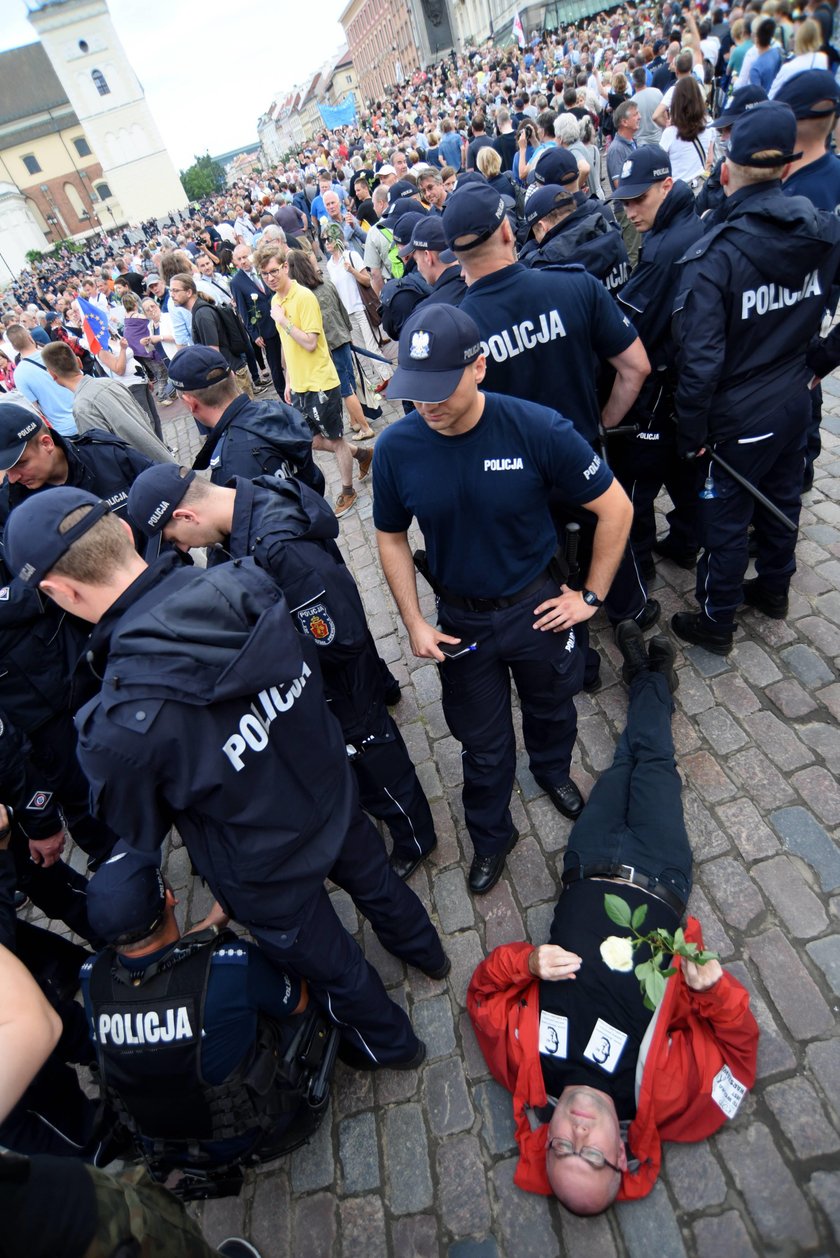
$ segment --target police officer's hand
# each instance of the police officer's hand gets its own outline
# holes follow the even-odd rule
[[[63,829],[48,837],[40,840],[29,840],[30,859],[36,864],[47,868],[58,862],[66,845],[66,833]]]
[[[442,663],[446,658],[439,649],[438,643],[458,644],[461,639],[445,634],[435,627],[422,620],[412,625],[409,631],[410,644],[413,654],[419,658],[433,659]]]
[[[700,449],[680,452],[680,458],[685,461],[693,461],[702,457],[706,451],[705,447],[698,448]]]
[[[555,981],[575,978],[576,972],[582,964],[581,957],[549,943],[535,948],[528,958],[528,968],[533,976],[544,980]]]
[[[220,930],[227,926],[230,920],[229,916],[218,902],[219,901],[215,901],[207,915],[200,921],[190,928],[187,933],[194,933],[202,931],[212,926]]]
[[[710,960],[701,965],[682,957],[683,972],[687,986],[698,992],[707,990],[714,986],[723,975],[723,970],[718,960]]]
[[[580,591],[571,590],[568,586],[563,585],[561,595],[547,600],[534,609],[534,614],[538,618],[532,626],[535,630],[558,632],[566,631],[576,624],[591,618],[598,609],[585,603]]]

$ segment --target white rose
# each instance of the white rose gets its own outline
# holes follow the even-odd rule
[[[600,954],[605,964],[612,970],[620,972],[630,972],[634,969],[632,940],[628,937],[622,937],[610,936],[603,941],[600,946]]]

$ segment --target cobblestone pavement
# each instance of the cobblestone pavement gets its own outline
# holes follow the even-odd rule
[[[813,491],[806,496],[788,620],[780,623],[746,611],[731,655],[724,659],[691,647],[678,654],[679,687],[673,727],[697,872],[691,906],[723,961],[749,988],[761,1030],[757,1085],[734,1122],[705,1144],[666,1146],[664,1173],[651,1196],[592,1220],[576,1219],[551,1202],[514,1189],[515,1148],[509,1096],[489,1077],[465,1014],[465,991],[474,966],[495,945],[519,939],[545,941],[570,824],[549,805],[521,758],[512,811],[521,836],[500,883],[487,897],[471,899],[464,879],[471,855],[460,803],[460,753],[443,720],[436,668],[413,657],[377,562],[369,487],[361,485],[358,504],[341,522],[341,547],[358,582],[380,652],[404,685],[397,717],[435,815],[439,848],[410,880],[441,930],[453,968],[446,982],[432,982],[384,952],[343,891],[333,894],[337,909],[429,1046],[427,1062],[415,1073],[357,1074],[338,1064],[329,1116],[311,1143],[286,1160],[249,1175],[241,1198],[205,1203],[199,1214],[211,1242],[233,1233],[248,1235],[267,1258],[529,1257],[745,1258],[749,1255],[824,1255],[840,1253],[840,1047],[836,1017],[840,984],[840,851],[840,732],[840,381],[829,379],[825,387],[824,446]],[[605,683],[598,695],[578,697],[579,736],[572,773],[585,792],[609,763],[626,713],[626,692],[615,672],[620,659],[602,614],[594,623]],[[693,607],[693,575],[662,562],[651,590],[662,604],[662,626],[676,610]],[[210,896],[198,885],[189,888],[186,853],[174,850],[167,871],[192,921],[205,914]],[[164,413],[169,435],[184,456],[198,444],[189,416]],[[334,459],[318,456],[335,491]]]

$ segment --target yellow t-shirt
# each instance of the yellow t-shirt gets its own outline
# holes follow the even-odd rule
[[[276,293],[272,301],[271,312],[279,332],[285,359],[287,378],[291,389],[298,393],[326,391],[340,386],[339,378],[331,358],[324,334],[321,310],[314,293],[300,285],[297,281],[292,281],[290,290],[282,300]],[[287,320],[302,332],[315,333],[319,338],[314,351],[310,352],[299,345],[285,330]]]

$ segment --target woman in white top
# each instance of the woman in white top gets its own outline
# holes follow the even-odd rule
[[[659,145],[669,154],[673,179],[680,179],[689,184],[701,175],[706,166],[709,147],[718,136],[715,130],[708,122],[703,94],[694,77],[685,77],[676,82],[670,108],[671,123],[663,132]]]
[[[802,72],[813,69],[828,69],[828,59],[826,54],[820,51],[823,42],[821,26],[814,20],[809,18],[802,22],[796,31],[794,47],[796,55],[782,65],[771,85],[768,94],[771,99],[775,97],[783,84],[791,78]]]

